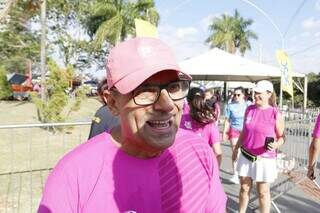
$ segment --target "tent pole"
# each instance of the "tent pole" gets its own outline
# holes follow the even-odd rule
[[[280,77],[280,86],[279,101],[279,105],[280,109],[282,109],[283,101],[283,97],[282,82],[282,77]]]
[[[227,104],[228,100],[228,94],[227,81],[224,81],[224,100]]]
[[[304,80],[304,97],[303,101],[304,99],[303,106],[303,111],[304,113],[307,107],[307,94],[308,90],[307,92],[308,88],[308,79],[307,75],[305,75]]]

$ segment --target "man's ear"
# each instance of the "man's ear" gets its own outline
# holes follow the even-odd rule
[[[108,102],[108,96],[110,95],[110,91],[106,89],[105,89],[100,97],[101,97],[102,100],[107,106]]]
[[[120,111],[117,104],[115,95],[117,95],[113,92],[108,91],[107,93],[103,95],[106,100],[107,106],[112,114],[115,116],[118,116],[120,113]]]

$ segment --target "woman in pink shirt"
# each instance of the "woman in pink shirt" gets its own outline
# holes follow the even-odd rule
[[[312,180],[314,180],[316,178],[314,173],[314,169],[316,165],[318,156],[320,151],[320,113],[317,118],[313,133],[313,139],[310,145],[309,150],[309,154],[308,169],[307,176]]]
[[[220,167],[222,156],[222,152],[220,143],[219,132],[217,125],[215,124],[216,116],[213,112],[212,108],[206,104],[204,91],[199,88],[192,88],[189,92],[187,98],[188,105],[184,108],[189,110],[187,111],[185,110],[181,120],[180,127],[187,130],[191,131],[203,138],[213,150],[216,157]]]
[[[276,107],[275,99],[275,95],[272,83],[269,81],[263,80],[258,82],[254,90],[254,94],[255,104],[248,107],[245,113],[243,129],[232,155],[232,160],[235,162],[240,148],[241,152],[237,164],[237,170],[240,177],[239,209],[240,213],[246,212],[253,181],[256,182],[259,199],[259,206],[260,212],[265,213],[270,212],[271,200],[269,183],[272,183],[277,178],[276,157],[276,151],[284,142],[284,121],[279,111]]]

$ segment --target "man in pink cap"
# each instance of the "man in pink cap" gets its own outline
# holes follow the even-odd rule
[[[142,213],[179,212],[225,212],[226,198],[219,177],[217,161],[213,156],[209,146],[198,136],[182,129],[178,129],[182,112],[183,100],[188,93],[191,77],[180,70],[170,49],[160,40],[152,38],[136,38],[121,43],[112,50],[108,58],[107,67],[107,76],[110,93],[108,97],[108,105],[111,109],[120,119],[120,125],[105,133],[100,134],[73,150],[62,159],[54,169],[48,178],[38,212],[122,212]]]

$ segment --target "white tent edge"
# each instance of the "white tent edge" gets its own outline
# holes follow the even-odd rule
[[[193,80],[221,81],[239,81],[256,82],[260,80],[269,80],[276,79],[281,77],[281,72],[279,68],[274,66],[264,64],[247,59],[240,56],[231,54],[217,48],[214,48],[200,55],[184,60],[179,63],[180,68],[185,72],[192,76]],[[304,101],[303,108],[306,109],[307,103],[307,86],[308,82],[306,74],[296,72],[292,72],[292,77],[304,78],[304,87],[303,91],[304,95]],[[280,93],[280,106],[282,103],[282,90]]]

